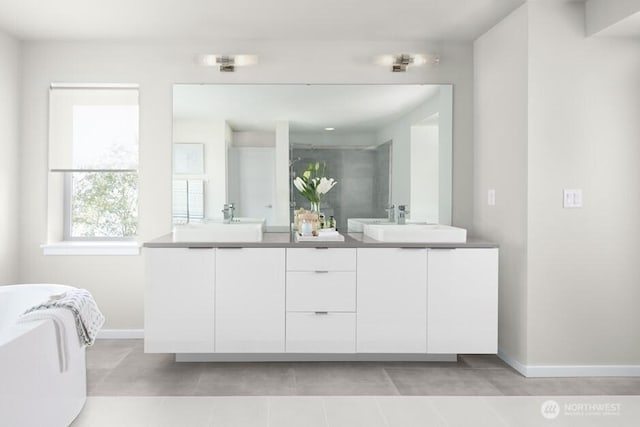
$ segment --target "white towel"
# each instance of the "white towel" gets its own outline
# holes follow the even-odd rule
[[[21,317],[26,317],[30,314],[37,311],[58,308],[70,310],[75,320],[78,337],[80,338],[81,344],[88,345],[93,345],[98,332],[104,323],[105,319],[92,296],[86,289],[74,289],[61,294],[51,296],[48,301],[27,310]]]
[[[32,321],[45,320],[52,320],[53,322],[56,335],[60,371],[65,372],[68,368],[68,356],[69,351],[67,338],[68,328],[73,328],[74,322],[70,311],[63,308],[51,308],[36,311],[26,314],[21,315],[16,322],[18,324]]]

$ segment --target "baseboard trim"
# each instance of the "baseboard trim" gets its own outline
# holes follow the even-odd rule
[[[524,376],[530,378],[557,377],[640,377],[640,365],[526,365],[499,349],[498,356],[502,360]]]
[[[97,339],[144,339],[144,329],[103,329],[98,332]]]
[[[527,370],[528,367],[506,353],[499,349],[497,354],[499,358],[509,365],[514,369],[527,378],[529,376]]]

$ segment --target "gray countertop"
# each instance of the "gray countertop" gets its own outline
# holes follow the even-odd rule
[[[383,248],[406,247],[429,248],[494,248],[499,246],[495,243],[472,238],[468,238],[466,243],[416,243],[382,242],[372,239],[362,233],[344,233],[345,242],[326,241],[310,242],[294,242],[292,233],[274,233],[268,232],[263,234],[263,242],[255,242],[230,243],[222,242],[175,242],[171,233],[144,243],[143,247],[154,248],[199,248],[232,247],[258,248],[265,247],[273,248],[277,247],[290,248],[320,247],[343,248],[354,248],[377,247]]]

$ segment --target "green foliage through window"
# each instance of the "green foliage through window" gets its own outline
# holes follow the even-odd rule
[[[137,206],[137,187],[138,175],[134,172],[73,172],[72,176],[71,207],[71,237],[125,238],[135,236],[137,232],[138,211]]]

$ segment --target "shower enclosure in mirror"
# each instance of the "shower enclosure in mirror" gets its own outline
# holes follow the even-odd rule
[[[347,218],[372,218],[384,215],[391,202],[391,159],[392,145],[391,141],[375,146],[357,146],[303,143],[295,141],[302,135],[293,134],[291,140],[292,178],[301,175],[309,164],[321,163],[326,171],[327,177],[333,178],[339,183],[323,197],[320,209],[327,219],[334,216],[338,230],[347,230]],[[294,206],[309,209],[309,203],[298,190],[293,187],[291,193]]]
[[[387,218],[389,205],[408,205],[411,219],[433,223],[451,224],[452,105],[452,85],[259,85],[175,84],[173,90],[173,145],[183,159],[188,150],[191,168],[185,173],[185,160],[173,169],[173,223],[221,219],[223,206],[233,202],[237,218],[265,218],[267,227],[289,230],[294,207],[309,207],[309,203],[291,184],[294,177],[302,173],[309,163],[318,161],[326,163],[326,176],[335,178],[339,183],[322,199],[321,210],[327,215],[335,215],[339,229],[345,230],[348,218]],[[201,152],[203,158],[198,162],[192,157]]]

